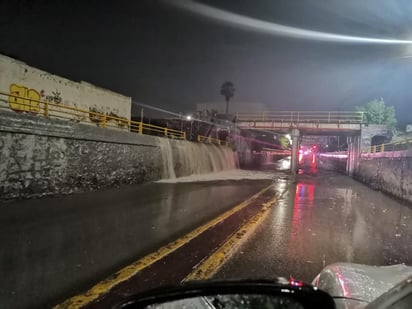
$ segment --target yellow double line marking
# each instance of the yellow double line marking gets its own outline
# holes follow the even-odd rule
[[[55,309],[66,308],[80,308],[90,303],[107,293],[113,288],[122,282],[126,281],[134,276],[139,272],[158,261],[162,259],[168,255],[189,242],[204,232],[247,206],[268,190],[272,188],[272,185],[269,186],[260,191],[247,200],[239,204],[233,208],[180,238],[172,242],[152,253],[142,258],[128,266],[122,269],[107,279],[97,284],[85,293],[73,297],[54,307]]]
[[[266,217],[269,212],[268,211],[277,200],[276,197],[263,204],[262,209],[237,231],[233,233],[231,237],[212,254],[206,259],[200,262],[188,276],[182,281],[204,280],[213,276],[217,271],[232,255],[240,246],[244,241]]]

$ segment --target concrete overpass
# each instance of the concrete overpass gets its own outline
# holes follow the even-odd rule
[[[236,123],[237,127],[247,130],[258,130],[271,131],[279,133],[289,133],[292,138],[292,149],[291,172],[296,172],[298,165],[298,152],[300,144],[300,137],[303,135],[331,135],[344,134],[349,137],[349,142],[347,170],[348,175],[352,175],[360,152],[360,138],[362,126],[364,122],[364,112],[323,111],[261,111],[250,113],[240,113],[236,114]]]

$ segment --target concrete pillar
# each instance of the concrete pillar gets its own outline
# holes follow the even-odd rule
[[[347,154],[348,154],[347,158],[346,169],[346,174],[347,174],[351,176],[352,161],[353,143],[353,138],[354,137],[350,136],[348,137],[347,138],[348,146],[348,150]]]
[[[347,160],[346,171],[349,176],[353,176],[353,175],[357,168],[359,163],[360,153],[360,136],[352,136],[348,137],[348,156]]]
[[[292,129],[291,131],[292,145],[292,149],[291,160],[290,169],[291,173],[296,173],[298,169],[298,159],[300,144],[300,133],[298,129]]]

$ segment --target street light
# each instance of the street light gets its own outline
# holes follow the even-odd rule
[[[191,115],[187,115],[186,118],[189,122],[190,120],[190,127],[189,140],[192,140],[192,126],[193,124],[192,117]]]

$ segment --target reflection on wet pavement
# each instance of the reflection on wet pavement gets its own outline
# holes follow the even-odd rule
[[[8,307],[29,307],[33,305],[50,305],[82,291],[140,257],[181,236],[236,205],[272,182],[279,192],[289,189],[273,207],[265,220],[241,247],[237,254],[216,274],[216,278],[271,278],[279,276],[292,277],[311,281],[324,266],[336,262],[350,262],[374,265],[388,265],[400,263],[412,264],[412,208],[369,188],[342,174],[319,170],[312,164],[303,167],[295,178],[285,173],[289,165],[288,159],[262,166],[262,171],[233,171],[219,175],[220,181],[213,181],[212,175],[195,176],[175,181],[180,183],[155,183],[99,192],[62,197],[2,204],[2,214],[0,218],[2,251],[0,265],[3,278],[0,288],[0,302]]]
[[[288,192],[271,211],[271,214],[259,228],[257,232],[242,246],[238,253],[216,274],[215,278],[272,278],[277,276],[294,277],[309,281],[326,265],[336,262],[350,262],[374,265],[390,265],[400,263],[412,264],[412,208],[364,185],[344,175],[328,171],[315,171],[313,166],[301,170],[294,183],[290,183]]]
[[[48,307],[73,295],[81,292],[142,256],[153,251],[212,219],[246,199],[269,184],[271,180],[255,181],[248,180],[199,183],[162,184],[156,183],[132,186],[116,189],[61,197],[12,202],[0,205],[2,212],[0,219],[0,241],[2,245],[0,257],[0,271],[2,278],[0,285],[0,304],[5,308]]]

